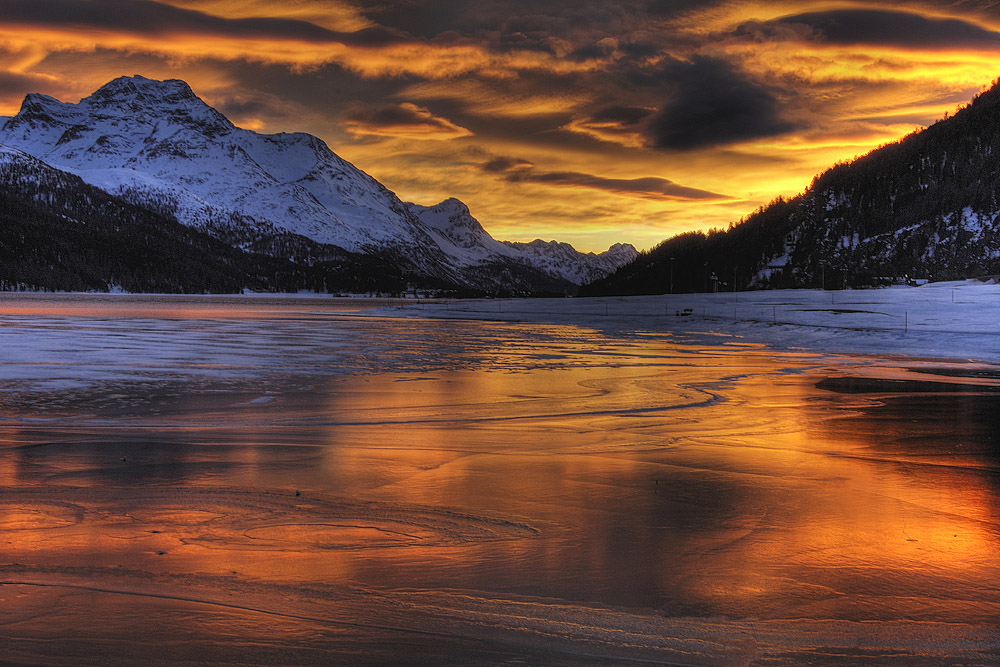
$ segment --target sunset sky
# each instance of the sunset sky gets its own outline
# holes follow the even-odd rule
[[[41,92],[73,103],[120,74],[185,79],[196,93],[241,126],[263,132],[306,131],[322,137],[334,150],[408,200],[430,205],[450,196],[460,198],[495,237],[508,240],[559,239],[585,250],[600,250],[619,240],[645,249],[678,232],[727,225],[777,196],[797,194],[820,171],[952,113],[1000,75],[1000,2],[962,1],[872,3],[836,1],[743,2],[670,0],[92,0],[1,0],[0,5],[0,115],[16,114],[25,93]]]

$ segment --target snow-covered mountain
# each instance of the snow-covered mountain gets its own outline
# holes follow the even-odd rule
[[[581,253],[568,244],[555,241],[548,242],[537,239],[529,243],[498,241],[488,234],[462,201],[452,198],[433,206],[408,205],[413,213],[424,223],[439,246],[452,256],[463,257],[465,262],[473,264],[490,261],[499,256],[525,262],[551,275],[560,277],[578,285],[587,283],[607,275],[635,258],[638,253],[632,245],[617,243],[602,253]]]
[[[579,284],[586,284],[612,273],[618,268],[630,262],[638,256],[636,249],[630,244],[615,243],[608,250],[601,253],[589,253],[582,255],[569,244],[561,242],[537,240],[528,243],[512,242],[502,242],[516,251],[530,263],[551,273],[565,276],[572,282]]]
[[[198,97],[180,80],[158,81],[136,76],[116,79],[75,105],[40,94],[27,95],[18,114],[0,127],[0,145],[16,148],[103,190],[176,217],[180,222],[206,231],[236,246],[250,247],[278,234],[292,234],[357,253],[372,253],[406,262],[410,269],[455,283],[489,290],[502,288],[485,268],[501,263],[514,273],[523,272],[517,282],[531,284],[535,273],[575,285],[615,269],[635,256],[632,246],[616,246],[601,255],[579,253],[564,244],[504,244],[493,239],[458,200],[447,200],[432,208],[407,204],[373,178],[333,153],[320,138],[301,133],[265,135],[237,127]]]
[[[249,289],[256,291],[357,291],[399,292],[403,277],[373,265],[367,258],[342,251],[339,256],[331,254],[311,266],[272,256],[240,250],[165,215],[107,193],[16,149],[0,146],[0,290],[123,291],[136,292],[231,293]]]

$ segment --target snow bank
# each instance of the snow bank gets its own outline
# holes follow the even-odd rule
[[[580,325],[606,331],[629,332],[672,332],[682,336],[719,342],[719,335],[743,342],[763,344],[781,350],[804,350],[828,353],[856,353],[961,359],[1000,363],[1000,284],[966,281],[868,290],[792,290],[580,299],[538,299],[423,302],[368,312],[383,316],[498,320]]]

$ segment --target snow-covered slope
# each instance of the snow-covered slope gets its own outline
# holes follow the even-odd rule
[[[306,134],[262,135],[235,127],[229,120],[196,97],[185,82],[174,80],[161,82],[138,77],[115,79],[78,104],[64,103],[43,95],[27,95],[18,114],[0,129],[0,143],[23,150],[55,167],[81,176],[84,180],[112,192],[134,189],[176,205],[178,217],[187,224],[204,224],[216,215],[232,212],[356,252],[368,246],[399,243],[409,245],[431,244],[398,199],[379,183],[334,154],[321,140]]]
[[[544,241],[537,239],[529,243],[502,242],[519,253],[526,261],[547,272],[564,276],[572,282],[583,285],[603,277],[630,262],[638,256],[636,249],[630,244],[616,243],[603,253],[591,253],[581,254],[568,244],[555,241]]]
[[[441,248],[464,265],[474,264],[491,259],[498,255],[513,257],[516,253],[509,253],[506,245],[490,236],[474,217],[464,203],[454,198],[450,198],[434,206],[423,206],[411,203],[407,204],[409,210],[418,218]]]
[[[537,240],[527,243],[498,241],[488,234],[462,201],[452,198],[431,207],[409,204],[410,208],[427,227],[439,246],[451,256],[460,257],[468,264],[490,261],[498,256],[524,262],[550,275],[562,278],[579,285],[607,275],[635,258],[638,253],[631,244],[615,244],[603,253],[581,253],[566,243]]]
[[[41,163],[37,159],[20,150],[6,146],[0,145],[0,166],[12,164],[24,164]]]
[[[500,260],[528,265],[577,284],[597,271],[608,271],[631,258],[620,250],[607,256],[584,255],[560,244],[557,255],[548,257],[543,249],[501,244],[490,236],[458,200],[448,200],[432,208],[403,203],[387,188],[331,151],[321,139],[304,133],[264,135],[237,127],[195,95],[187,84],[178,80],[158,81],[138,76],[117,78],[77,104],[61,102],[45,95],[28,94],[19,112],[0,127],[0,144],[16,148],[107,191],[169,211],[182,222],[217,233],[224,229],[230,242],[236,227],[249,239],[263,232],[286,231],[355,252],[391,252],[429,273],[455,280],[466,274],[462,269]]]

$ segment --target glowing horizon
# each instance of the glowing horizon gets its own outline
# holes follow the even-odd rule
[[[647,248],[678,232],[726,226],[774,198],[800,193],[816,174],[936,121],[965,103],[999,76],[1000,11],[971,2],[827,2],[739,3],[730,1],[552,2],[541,8],[520,1],[448,3],[297,0],[280,6],[258,0],[13,0],[0,7],[0,115],[16,114],[25,93],[39,92],[73,103],[117,76],[136,74],[158,79],[179,78],[240,126],[262,132],[308,131],[406,200],[428,205],[452,196],[462,200],[493,236],[508,240],[558,239],[585,251],[600,251],[617,241]]]

